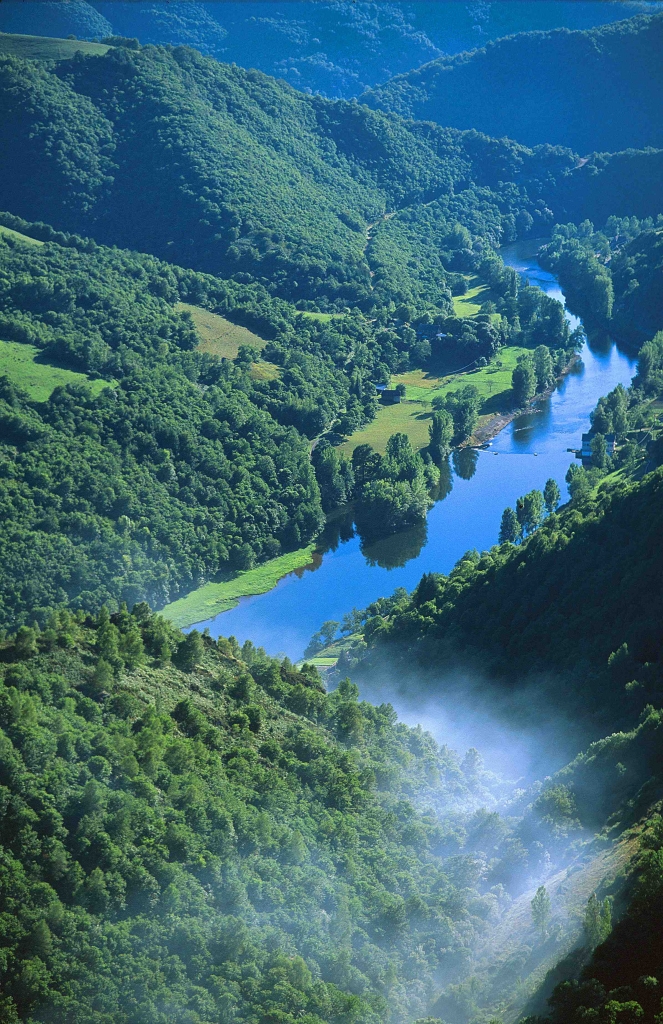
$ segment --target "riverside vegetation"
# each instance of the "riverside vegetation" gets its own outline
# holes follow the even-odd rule
[[[107,53],[52,62],[0,57],[4,119],[0,158],[7,206],[0,235],[0,334],[36,357],[44,392],[21,387],[24,364],[8,365],[0,381],[0,566],[0,1019],[10,1024],[64,1020],[76,1024],[264,1024],[478,1023],[500,1014],[542,1019],[547,994],[554,1024],[656,1024],[661,1010],[661,653],[660,649],[663,338],[660,332],[660,154],[653,149],[579,159],[570,149],[524,145],[304,95],[257,72],[224,66],[191,50],[113,39]],[[551,481],[506,512],[499,546],[466,555],[448,576],[429,572],[411,594],[400,591],[348,616],[330,693],[313,665],[294,666],[247,643],[180,631],[150,610],[221,574],[246,571],[307,550],[328,512],[351,499],[362,529],[397,528],[423,517],[449,446],[468,440],[476,422],[480,395],[464,381],[432,401],[428,450],[420,455],[400,431],[389,438],[383,456],[361,444],[345,459],[338,446],[376,415],[376,386],[396,374],[490,361],[505,344],[524,350],[513,372],[514,401],[525,402],[548,386],[578,347],[559,304],[518,281],[493,252],[502,241],[553,232],[546,258],[601,326],[634,324],[630,342],[641,352],[634,384],[602,398],[593,414],[592,464],[570,469],[568,506]],[[461,757],[399,721],[392,705],[365,701],[394,673],[434,694],[455,669],[479,674],[486,695],[520,697],[519,726],[543,711],[572,713],[586,750],[542,783],[512,785],[486,771],[474,749]],[[253,333],[261,345],[239,345],[233,360],[207,353],[196,324],[212,313]],[[488,289],[475,317],[453,316],[470,277]],[[569,950],[568,892],[584,925],[577,948]],[[609,38],[643,38],[659,21],[637,19]],[[609,458],[604,436],[617,434],[618,452]],[[63,385],[54,370],[64,366],[78,377]],[[336,623],[325,623],[319,641],[334,639]],[[507,934],[507,956],[490,954]]]

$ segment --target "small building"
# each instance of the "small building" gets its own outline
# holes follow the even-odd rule
[[[592,442],[597,432],[591,431],[582,435],[582,442],[581,455],[583,459],[592,457]],[[614,434],[607,434],[605,438],[607,455],[610,456],[614,455],[616,448],[616,439]]]
[[[381,399],[382,403],[387,405],[398,404],[401,402],[401,395],[398,390],[386,388],[381,392]]]

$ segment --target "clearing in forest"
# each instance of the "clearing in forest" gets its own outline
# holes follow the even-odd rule
[[[0,235],[32,246],[42,246],[45,242],[32,237],[0,224]]]
[[[455,317],[470,317],[475,315],[480,312],[481,305],[492,298],[492,294],[489,285],[481,280],[476,276],[467,276],[468,290],[464,295],[454,296],[452,299]]]
[[[23,59],[57,61],[69,59],[77,52],[81,52],[86,55],[103,55],[111,48],[109,45],[72,39],[66,39],[27,35],[0,33],[0,54],[15,56]]]
[[[359,444],[369,444],[377,452],[384,455],[389,437],[395,433],[401,432],[407,434],[416,451],[429,444],[429,426],[432,416],[430,407],[419,402],[406,400],[397,405],[387,406],[380,406],[375,419],[354,433],[338,449],[349,456]]]
[[[509,406],[512,383],[512,373],[517,363],[518,357],[530,350],[517,346],[506,346],[500,350],[488,366],[460,373],[437,376],[423,370],[416,370],[392,376],[390,387],[402,382],[406,388],[406,399],[430,403],[435,398],[448,393],[466,385],[471,384],[477,388],[482,400],[481,415],[502,410]]]
[[[0,340],[0,373],[7,375],[11,381],[28,394],[33,401],[46,401],[56,387],[71,384],[86,384],[95,395],[106,387],[110,386],[108,381],[100,380],[91,380],[83,373],[50,363],[45,361],[42,351],[29,344]]]
[[[224,357],[232,360],[237,356],[241,345],[248,345],[261,351],[266,344],[265,340],[246,328],[232,323],[220,315],[198,306],[179,302],[175,307],[178,311],[190,313],[193,322],[200,339],[198,350],[219,357]]]

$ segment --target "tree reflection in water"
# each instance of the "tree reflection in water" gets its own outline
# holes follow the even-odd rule
[[[459,478],[467,481],[471,480],[476,471],[479,452],[475,449],[466,447],[459,449],[453,451],[452,456],[453,467],[454,471]]]
[[[427,521],[416,526],[370,543],[362,539],[360,547],[368,565],[388,569],[404,567],[412,559],[418,557],[428,538]]]

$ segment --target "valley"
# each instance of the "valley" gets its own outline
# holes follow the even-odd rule
[[[660,2],[383,3],[306,0],[261,2],[6,0],[0,6],[0,1024],[660,1024],[663,1017],[663,210]]]

